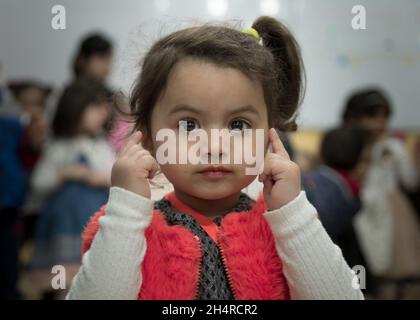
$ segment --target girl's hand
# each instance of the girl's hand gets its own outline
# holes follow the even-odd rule
[[[269,131],[269,140],[272,145],[273,153],[268,152],[265,157],[263,172],[259,176],[259,181],[264,183],[264,187],[263,192],[265,201],[267,202],[268,208],[270,211],[278,209],[282,207],[297,197],[301,190],[301,185],[300,170],[297,164],[291,161],[289,156],[282,143],[275,129],[271,128]]]
[[[157,162],[151,154],[140,145],[142,134],[140,131],[136,131],[129,139],[126,145],[122,150],[117,160],[113,166],[111,176],[111,185],[122,188],[135,193],[139,195],[150,199],[151,195],[149,183],[148,179],[151,179],[156,173],[159,167]]]

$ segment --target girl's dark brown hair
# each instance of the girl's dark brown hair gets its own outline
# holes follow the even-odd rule
[[[153,108],[167,83],[168,77],[175,64],[183,59],[190,58],[209,62],[218,66],[233,68],[239,70],[250,78],[261,82],[270,121],[269,125],[283,131],[296,131],[296,111],[302,99],[304,83],[304,69],[299,46],[291,33],[282,23],[271,17],[261,16],[253,23],[252,27],[257,30],[262,40],[262,45],[258,43],[256,38],[231,27],[208,25],[187,28],[173,33],[157,41],[148,52],[144,59],[141,72],[134,85],[129,104],[135,125],[134,129],[141,128],[146,136],[146,141],[150,135],[150,121]]]

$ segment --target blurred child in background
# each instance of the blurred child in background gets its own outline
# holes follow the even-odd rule
[[[1,262],[0,269],[0,298],[15,299],[20,297],[16,288],[19,267],[18,258],[18,251],[22,238],[21,226],[22,206],[24,202],[29,177],[39,157],[47,129],[45,110],[47,99],[51,91],[49,87],[36,80],[20,80],[9,83],[2,91],[2,100],[0,104],[0,130],[2,134],[0,146],[1,153],[0,160],[0,185],[1,189],[0,202],[1,212],[0,216],[1,234],[0,247]]]
[[[371,148],[371,136],[367,131],[359,128],[337,128],[327,132],[322,140],[320,153],[323,164],[318,168],[304,174],[302,178],[304,188],[307,192],[308,198],[317,210],[321,221],[331,238],[342,250],[344,257],[351,267],[358,265],[365,265],[353,228],[353,219],[361,208],[360,191],[369,164]]]
[[[388,125],[392,112],[390,101],[382,91],[375,89],[368,89],[352,95],[348,100],[343,116],[344,125],[358,125],[369,130],[373,134],[375,141],[372,151],[371,158],[372,162],[369,168],[362,194],[363,209],[355,221],[356,231],[368,263],[375,275],[394,280],[405,279],[420,276],[420,226],[413,207],[407,197],[402,190],[415,190],[419,184],[419,174],[413,162],[402,141],[391,136]]]
[[[80,250],[81,246],[80,235],[92,211],[95,210],[107,200],[107,188],[110,183],[110,172],[114,159],[114,153],[104,136],[104,127],[110,117],[109,94],[108,90],[99,83],[85,79],[80,79],[66,88],[59,101],[52,126],[52,138],[47,145],[43,155],[36,167],[32,179],[32,190],[35,196],[45,200],[45,205],[36,228],[34,250],[30,268],[35,271],[40,271],[35,275],[42,276],[46,272],[50,280],[52,266],[58,264],[66,266],[67,280],[71,280],[71,270],[76,270],[80,262]],[[42,277],[36,280],[42,282]]]
[[[49,86],[45,85],[38,81],[28,80],[23,81],[18,81],[9,83],[9,88],[18,104],[17,105],[16,114],[22,117],[26,127],[23,134],[20,151],[25,169],[29,172],[32,171],[40,155],[43,144],[47,134],[48,125],[46,115],[47,100],[52,90]]]
[[[73,71],[75,79],[84,78],[93,79],[105,85],[111,71],[113,52],[113,43],[106,37],[98,33],[92,33],[87,35],[83,38],[79,47],[73,63]],[[118,114],[112,114],[106,126],[108,133],[108,140],[115,152],[119,151],[124,143],[125,138],[130,131],[131,127],[128,121],[122,116]]]

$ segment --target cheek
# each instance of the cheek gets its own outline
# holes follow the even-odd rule
[[[108,107],[103,107],[102,109],[98,110],[99,118],[102,122],[105,122],[110,116],[111,115],[110,110]]]
[[[82,116],[81,122],[82,126],[86,127],[90,127],[92,122],[92,114],[91,110],[87,109],[88,110],[85,110]]]
[[[90,113],[90,119],[89,117],[90,123],[94,126],[99,126],[103,124],[107,118],[107,114],[104,112],[100,110],[95,110]]]
[[[268,134],[268,130],[258,129],[262,131],[253,131],[252,136],[245,136],[243,143],[243,149],[244,157],[262,159],[267,152],[269,145]]]
[[[189,169],[184,165],[168,164],[163,164],[165,165],[160,165],[160,168],[162,172],[168,180],[170,182],[175,186],[185,185],[185,184],[191,176],[191,170],[187,170]]]

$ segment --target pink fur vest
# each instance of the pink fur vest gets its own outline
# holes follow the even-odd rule
[[[263,215],[266,209],[266,205],[261,195],[249,212],[230,213],[223,219],[218,234],[218,245],[221,251],[232,292],[236,300],[276,300],[289,299],[289,291],[287,283],[282,271],[282,263],[276,251],[274,238],[270,228]],[[184,227],[177,225],[168,225],[159,210],[154,210],[152,221],[145,233],[147,244],[147,250],[141,267],[142,275],[142,285],[137,299],[156,300],[187,300],[196,298],[199,284],[201,252],[199,239]],[[99,227],[98,219],[106,213],[104,207],[92,217],[83,234],[83,253],[88,250]]]

